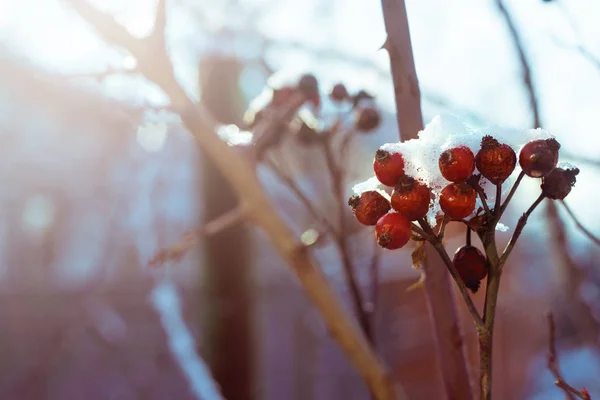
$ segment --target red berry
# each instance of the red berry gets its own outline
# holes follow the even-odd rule
[[[467,180],[472,174],[475,168],[475,158],[471,150],[465,146],[459,146],[459,147],[448,149],[441,154],[438,162],[441,173],[444,178],[452,182],[459,182]]]
[[[400,179],[398,184],[392,193],[391,202],[391,207],[409,220],[414,221],[425,217],[428,211],[431,197],[431,191],[426,185],[406,175]]]
[[[445,187],[441,192],[439,201],[442,211],[452,219],[462,219],[470,215],[474,211],[476,202],[476,194],[475,190],[465,183],[452,183]]]
[[[379,219],[391,209],[389,201],[379,193],[376,191],[367,191],[358,196],[352,196],[348,202],[354,214],[359,222],[365,225],[375,225]]]
[[[516,155],[513,149],[508,145],[499,143],[497,140],[487,134],[482,140],[481,149],[476,156],[476,166],[480,173],[493,184],[500,184],[508,178],[514,170],[516,163]]]
[[[364,107],[358,111],[358,116],[355,125],[357,131],[362,132],[369,132],[377,128],[381,121],[381,117],[379,112],[376,108],[372,107]]]
[[[342,83],[337,83],[339,84],[334,85],[330,93],[330,98],[335,101],[340,102],[349,98],[349,94],[346,88]]]
[[[404,170],[404,159],[400,153],[390,153],[382,149],[376,151],[374,162],[374,171],[377,178],[381,183],[387,186],[395,187],[401,177],[405,175]]]
[[[542,139],[529,142],[523,147],[519,155],[519,164],[526,175],[536,178],[543,177],[555,168],[558,162],[558,156],[560,145],[555,139]]]
[[[453,258],[453,263],[465,285],[468,288],[474,293],[476,293],[480,285],[480,280],[486,277],[488,270],[488,266],[486,258],[476,247],[467,245],[462,247],[457,250]]]
[[[376,231],[377,243],[382,247],[391,250],[401,248],[409,241],[411,234],[411,225],[410,221],[398,213],[394,212],[383,215],[376,223]]]

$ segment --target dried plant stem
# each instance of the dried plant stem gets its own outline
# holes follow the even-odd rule
[[[249,219],[265,231],[275,247],[286,261],[296,275],[309,297],[320,312],[330,332],[354,364],[366,382],[374,398],[380,400],[392,400],[400,397],[386,371],[347,313],[321,270],[316,266],[303,246],[299,245],[298,240],[276,212],[266,194],[262,189],[255,170],[248,161],[236,155],[230,147],[220,139],[202,115],[198,107],[187,95],[176,79],[162,36],[156,41],[157,33],[165,28],[157,25],[153,34],[145,39],[137,39],[132,36],[109,15],[93,7],[84,0],[63,0],[96,30],[100,37],[110,44],[125,48],[137,59],[140,72],[149,80],[153,82],[168,95],[175,110],[179,110],[179,114],[185,126],[196,139],[223,174],[247,208]]]
[[[548,368],[555,378],[555,385],[563,390],[568,400],[575,400],[577,398],[584,400],[591,400],[591,397],[589,393],[585,388],[580,391],[571,386],[565,381],[558,364],[558,358],[556,350],[555,327],[554,319],[552,313],[547,314],[549,337],[549,351],[547,364]]]
[[[331,144],[331,140],[324,140],[323,147],[326,162],[332,183],[335,199],[338,224],[336,239],[336,243],[341,257],[344,274],[350,291],[359,323],[367,339],[372,343],[371,326],[368,316],[364,308],[365,304],[354,271],[354,267],[351,258],[346,235],[346,218],[345,214],[346,206],[346,198],[344,190],[344,177],[343,172],[337,163]]]
[[[525,172],[521,171],[507,196],[502,205],[500,209],[499,217],[501,217],[505,210],[515,193],[520,183],[525,175]]]
[[[561,200],[560,202],[563,206],[578,228],[591,240],[597,245],[600,245],[600,239],[593,234],[586,228],[582,225],[578,218],[575,215],[570,208],[564,201],[565,200]]]
[[[462,338],[462,334],[455,303],[452,297],[450,278],[433,252],[426,248],[426,257],[423,264],[423,271],[426,277],[424,283],[429,312],[431,318],[441,371],[447,398],[468,399],[473,398]],[[401,140],[416,138],[419,131],[423,129],[420,91],[414,62],[406,9],[404,0],[381,0],[387,38],[383,48],[388,50],[395,95],[398,127]]]

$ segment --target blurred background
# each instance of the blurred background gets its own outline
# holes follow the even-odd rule
[[[230,188],[168,107],[168,97],[135,72],[136,62],[126,51],[104,43],[85,21],[60,0],[0,0],[0,182],[0,322],[0,399],[195,399],[193,378],[184,372],[185,357],[195,351],[207,362],[226,399],[284,400],[368,399],[367,388],[329,335],[320,317],[262,232],[240,223],[197,243],[180,259],[152,269],[147,262],[159,250],[181,241],[187,232],[234,208],[238,204]],[[554,134],[562,145],[561,158],[580,167],[577,185],[566,201],[589,230],[599,235],[600,138],[597,119],[600,106],[600,5],[592,0],[454,0],[406,1],[425,123],[440,113],[452,113],[476,128],[492,124],[526,129],[538,123]],[[334,83],[343,82],[351,93],[364,90],[374,95],[383,119],[375,133],[354,136],[349,149],[343,190],[349,197],[352,185],[371,176],[372,153],[383,143],[399,140],[387,52],[379,49],[386,39],[380,3],[361,0],[218,0],[208,1],[176,0],[168,1],[167,43],[179,82],[221,124],[240,124],[248,104],[273,80],[292,80],[307,72],[314,73],[324,94]],[[560,364],[568,383],[600,397],[600,251],[576,226],[562,208],[548,204],[533,213],[505,272],[496,327],[495,391],[498,399],[564,399],[547,369],[548,335],[545,313],[554,312]],[[444,398],[423,289],[407,290],[421,276],[411,263],[412,245],[394,252],[378,252],[370,230],[355,223],[348,208],[343,208],[347,250],[364,294],[370,293],[371,265],[380,266],[375,318],[375,348],[412,399]],[[286,139],[277,154],[287,167],[285,176],[262,163],[258,174],[279,212],[297,234],[316,231],[338,205],[322,152]],[[89,0],[94,6],[113,15],[134,37],[145,37],[152,29],[156,3],[149,0]],[[339,244],[325,235],[312,252],[325,273],[352,311]],[[502,222],[510,228],[497,236],[506,243],[519,216],[539,194],[539,182],[526,178]],[[474,381],[477,373],[477,337],[463,304],[458,302]],[[446,248],[452,253],[464,241],[460,229],[449,229]],[[289,180],[304,193],[304,200],[290,187]],[[180,334],[180,346],[169,344],[172,336]],[[484,293],[473,295],[480,306]]]

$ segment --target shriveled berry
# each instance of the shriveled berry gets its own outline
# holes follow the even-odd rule
[[[380,149],[376,151],[373,165],[375,174],[378,180],[384,185],[392,187],[396,186],[400,178],[405,175],[404,168],[404,159],[400,153],[392,153]]]
[[[488,264],[486,258],[479,249],[473,246],[467,246],[462,247],[457,250],[453,258],[453,264],[467,288],[469,288],[473,293],[477,292],[480,286],[480,281],[485,278],[488,272]]]
[[[400,179],[398,184],[394,190],[391,197],[391,207],[409,220],[414,221],[425,217],[428,211],[431,198],[431,191],[426,185],[406,175]]]
[[[438,163],[441,174],[444,178],[452,182],[461,182],[467,180],[472,175],[475,168],[475,157],[471,150],[465,146],[461,146],[452,148],[445,151],[441,154]]]
[[[505,181],[513,172],[516,164],[516,155],[514,151],[510,146],[500,143],[491,136],[487,135],[483,137],[480,150],[476,156],[476,165],[481,175],[494,184],[499,184]]]
[[[474,211],[476,202],[476,194],[475,190],[465,183],[452,183],[445,187],[441,192],[439,201],[442,211],[448,216],[453,219],[462,219],[470,215]]]
[[[342,83],[337,83],[339,84],[334,85],[330,93],[330,98],[335,101],[340,102],[345,100],[349,98],[349,94],[346,88]]]
[[[387,214],[390,209],[390,202],[377,191],[367,191],[358,196],[352,196],[348,202],[355,216],[359,222],[365,225],[375,225],[379,219],[386,214]]]
[[[376,232],[377,242],[381,247],[392,250],[393,249],[397,249],[402,247],[409,241],[411,234],[411,225],[410,221],[395,211],[384,215],[376,222]]]
[[[297,87],[306,97],[308,101],[312,102],[315,106],[319,106],[320,102],[320,98],[318,80],[314,75],[310,74],[305,74],[301,76],[298,82]]]
[[[541,139],[529,142],[521,149],[519,156],[519,163],[524,173],[529,176],[536,178],[543,177],[555,168],[558,162],[558,160],[560,145],[555,139]]]
[[[576,177],[579,173],[579,168],[574,168],[566,169],[560,168],[556,168],[542,178],[542,182],[541,186],[542,192],[548,198],[556,200],[563,200],[570,192],[576,181]]]
[[[372,107],[365,107],[358,110],[358,115],[355,124],[356,129],[360,132],[369,132],[377,128],[381,122],[381,118],[380,113],[376,108]]]

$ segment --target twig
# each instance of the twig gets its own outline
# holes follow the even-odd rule
[[[336,237],[336,241],[342,262],[344,273],[356,311],[359,322],[369,342],[372,342],[371,327],[368,316],[364,308],[365,304],[354,271],[354,267],[351,259],[347,242],[346,231],[346,218],[345,214],[346,206],[346,199],[344,193],[344,178],[342,170],[336,161],[331,146],[331,140],[325,140],[322,144],[326,162],[334,190],[336,208],[338,219],[338,228]]]
[[[504,3],[504,0],[496,0],[497,7],[507,26],[513,43],[517,52],[523,73],[522,78],[524,84],[529,98],[529,102],[533,115],[533,119],[532,123],[534,128],[540,127],[540,115],[536,91],[533,83],[530,63],[525,53],[523,43],[514,21],[507,9]]]
[[[519,237],[520,236],[529,216],[535,209],[545,198],[544,194],[540,194],[540,195],[530,207],[519,219],[516,227],[514,232],[501,257],[500,261],[500,265],[502,266],[510,254],[514,247]]]
[[[586,228],[583,226],[579,220],[574,214],[570,208],[565,202],[566,201],[562,200],[560,202],[563,206],[578,228],[591,240],[595,243],[595,244],[600,246],[600,239],[593,234]]]
[[[314,219],[324,226],[327,233],[334,237],[337,235],[336,229],[332,225],[326,217],[319,212],[314,204],[304,193],[296,183],[293,178],[286,173],[271,159],[268,156],[264,161],[280,180],[294,193],[297,198],[304,206]]]
[[[148,266],[157,267],[168,261],[176,261],[181,259],[197,242],[200,238],[204,237],[211,236],[224,230],[245,217],[245,209],[239,206],[234,209],[209,222],[202,228],[196,230],[184,236],[181,241],[167,248],[163,249],[158,252],[148,261]]]
[[[591,397],[588,391],[584,388],[580,391],[568,384],[564,379],[559,367],[557,352],[556,353],[555,324],[552,312],[547,315],[549,335],[549,350],[547,366],[555,379],[555,385],[563,390],[566,396],[570,400],[575,400],[575,396],[583,400],[591,400]]]
[[[365,311],[370,321],[370,330],[372,346],[376,349],[376,313],[379,300],[379,290],[380,280],[379,276],[380,268],[380,257],[381,251],[379,245],[374,241],[374,248],[369,268],[370,274],[370,287],[371,291],[370,295],[369,306]]]
[[[450,278],[441,266],[441,262],[426,248],[427,256],[423,263],[423,271],[426,276],[425,283],[425,291],[441,368],[447,398],[469,399],[473,397],[457,311],[452,296]],[[409,31],[407,13],[404,0],[381,0],[387,37],[384,47],[389,51],[392,79],[394,86],[398,126],[401,140],[416,138],[419,131],[423,129],[423,120],[421,106],[420,90],[416,73]]]
[[[419,221],[424,231],[428,234],[431,239],[431,242],[436,251],[440,256],[455,281],[471,315],[478,332],[484,328],[483,321],[473,302],[463,281],[451,260],[445,249],[427,222],[423,219]]]
[[[496,219],[499,219],[501,215],[501,207],[502,183],[495,184],[496,188],[496,193],[494,209],[494,214]]]
[[[185,126],[196,139],[233,187],[236,193],[248,206],[248,215],[252,221],[265,230],[273,244],[295,273],[306,292],[322,315],[329,330],[365,380],[373,396],[379,400],[396,399],[401,397],[381,363],[344,309],[337,296],[320,269],[313,262],[306,251],[300,251],[296,237],[277,214],[261,187],[254,168],[247,160],[236,156],[231,148],[222,141],[201,115],[197,105],[193,103],[176,79],[165,48],[156,48],[153,43],[135,39],[109,15],[99,11],[91,6],[84,0],[63,0],[70,4],[79,15],[91,25],[106,42],[127,49],[137,58],[140,71],[151,81],[158,85],[169,97],[176,110],[180,110],[179,114]]]
[[[438,238],[441,242],[443,240],[445,233],[446,228],[449,222],[450,222],[450,218],[445,214],[444,214],[438,233]]]
[[[525,175],[525,172],[521,171],[512,187],[500,209],[498,216],[499,219],[503,214],[508,205],[516,191],[520,183]]]

